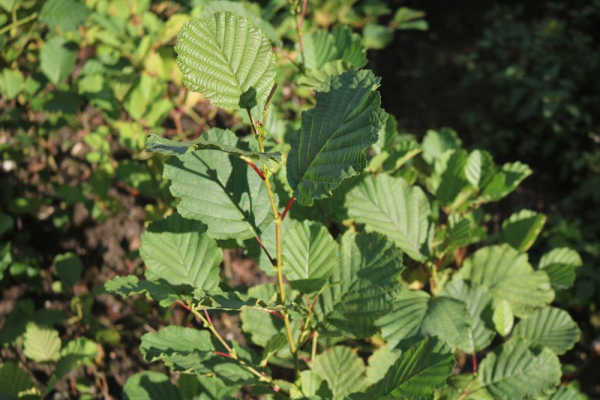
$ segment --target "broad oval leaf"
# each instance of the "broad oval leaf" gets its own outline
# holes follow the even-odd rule
[[[209,291],[217,288],[219,283],[219,266],[222,260],[222,251],[217,245],[216,241],[206,234],[207,226],[197,221],[184,219],[179,214],[175,213],[165,219],[156,221],[149,225],[141,240],[142,244],[140,254],[146,265],[146,275],[149,280],[162,279],[173,285],[187,285]]]
[[[488,152],[480,150],[475,150],[469,154],[465,167],[465,174],[466,178],[473,187],[477,189],[481,189],[487,185],[495,174],[495,165],[492,157]]]
[[[77,58],[75,45],[58,36],[54,36],[43,45],[40,51],[40,67],[45,76],[54,84],[58,84],[63,81],[66,77],[70,75],[74,68]]]
[[[183,217],[200,221],[208,226],[208,234],[215,239],[247,239],[257,235],[273,221],[271,206],[266,188],[261,178],[243,160],[217,150],[198,150],[178,157],[172,157],[167,161],[164,172],[164,178],[172,180],[171,193],[176,197],[182,198],[176,209]],[[211,131],[203,135],[210,141],[216,141],[228,146],[243,148],[248,145],[240,142],[234,134],[228,131]]]
[[[494,324],[497,332],[505,338],[511,331],[513,327],[514,323],[514,316],[510,304],[507,300],[501,300],[496,306],[494,310],[493,317]]]
[[[185,86],[192,91],[199,92],[215,106],[231,110],[241,108],[250,109],[260,102],[265,100],[273,86],[275,73],[275,59],[268,38],[245,18],[236,16],[229,12],[218,12],[207,19],[193,19],[186,23],[179,34],[175,49],[178,55],[177,64],[183,73]]]
[[[367,165],[364,150],[378,140],[378,133],[385,122],[387,115],[380,107],[381,100],[379,93],[375,91],[380,79],[375,77],[371,71],[365,70],[360,71],[350,70],[340,75],[329,77],[317,91],[316,107],[302,114],[302,124],[300,130],[292,134],[290,141],[291,147],[287,162],[287,178],[296,198],[302,205],[312,205],[313,199],[325,198],[346,179],[359,173]]]
[[[530,318],[520,321],[516,326],[513,332],[513,337],[519,337],[537,345],[545,346],[560,355],[571,349],[578,340],[580,335],[580,331],[577,325],[566,311],[552,307],[548,307],[536,311]]]
[[[546,221],[545,215],[529,210],[522,210],[511,215],[508,219],[503,222],[502,229],[503,229],[502,234],[503,240],[517,250],[523,252],[527,251],[532,246],[543,227]]]
[[[45,2],[40,12],[39,17],[39,21],[51,28],[59,27],[64,31],[76,31],[78,27],[91,14],[85,3],[74,0],[50,0]]]
[[[425,161],[430,164],[434,163],[435,159],[448,150],[461,148],[462,142],[454,130],[447,128],[443,128],[438,131],[428,130],[422,142],[423,151],[422,156]]]
[[[492,177],[490,181],[483,189],[479,197],[474,201],[477,203],[485,203],[494,201],[498,201],[516,189],[519,184],[527,177],[532,174],[532,170],[526,165],[519,162],[504,164],[498,172]]]
[[[550,350],[546,348],[529,346],[527,342],[514,338],[503,344],[493,352],[488,354],[481,364],[479,372],[479,380],[481,387],[486,389],[497,400],[510,400],[536,397],[551,393],[560,382],[561,372],[560,363],[557,356]]]
[[[467,337],[471,323],[471,318],[463,302],[449,297],[430,297],[428,293],[421,291],[403,290],[394,302],[394,310],[377,321],[377,325],[381,328],[382,336],[392,348],[406,349],[417,342],[431,336],[436,336],[448,343],[453,348],[458,347]]]
[[[128,378],[123,388],[123,396],[125,400],[163,400],[167,399],[178,400],[183,400],[178,388],[172,384],[169,377],[161,373],[150,371],[144,371],[136,374]]]
[[[399,275],[403,269],[401,252],[382,235],[376,234],[346,232],[340,239],[338,268],[329,279],[328,286],[323,292],[314,308],[314,316],[318,323],[317,328],[320,334],[326,336],[340,336],[344,334],[362,338],[369,337],[376,333],[375,321],[392,310],[392,300],[400,288]]]
[[[521,318],[525,318],[531,314],[535,308],[545,306],[554,299],[554,293],[551,287],[549,279],[544,271],[534,271],[528,260],[527,255],[518,251],[507,245],[483,247],[466,259],[463,266],[455,276],[455,279],[461,279],[474,282],[480,285],[487,287],[495,303],[506,300],[510,303],[514,315]]]
[[[471,317],[471,323],[467,337],[457,346],[462,350],[471,354],[475,353],[487,347],[495,337],[494,326],[492,319],[493,314],[492,305],[492,299],[485,288],[479,286],[473,283],[469,283],[462,280],[453,280],[445,285],[441,294],[461,301],[465,304]]]
[[[424,260],[424,247],[427,241],[429,224],[428,219],[431,213],[430,204],[422,190],[418,187],[412,187],[401,177],[396,178],[386,175],[373,176],[369,175],[362,180],[347,194],[345,203],[349,216],[355,219],[359,224],[365,224],[367,231],[374,231],[385,235],[409,256],[416,260]]]
[[[408,399],[413,400],[432,399],[434,390],[444,386],[447,378],[452,374],[456,363],[451,350],[444,342],[434,337],[429,337],[413,345],[404,352],[390,368],[383,379],[370,388],[367,392],[379,399]]]
[[[324,286],[334,270],[338,270],[338,245],[324,226],[315,222],[305,221],[301,223],[297,223],[286,231],[285,240],[283,244],[283,259],[285,276],[292,287],[305,293],[316,292]]]
[[[560,289],[565,289],[572,286],[575,280],[576,272],[577,268],[583,265],[580,255],[575,250],[568,248],[556,248],[543,255],[539,263],[538,268],[546,272],[549,277],[553,287]]]
[[[23,351],[25,356],[39,363],[59,360],[60,355],[61,342],[58,331],[47,327],[39,326],[30,322],[24,335]]]
[[[368,381],[366,375],[366,369],[362,359],[351,349],[345,346],[335,346],[324,351],[316,357],[311,368],[319,377],[327,381],[329,388],[333,394],[333,400],[341,400],[345,399],[347,395],[364,390],[368,385]]]
[[[146,151],[157,153],[167,156],[182,155],[197,150],[204,149],[219,150],[236,156],[266,163],[271,161],[281,162],[282,156],[281,152],[265,153],[255,151],[247,150],[213,141],[206,140],[205,135],[193,140],[185,142],[179,142],[164,138],[151,133],[146,142]],[[212,136],[231,135],[230,131],[224,130],[217,128],[212,128],[210,132],[215,132]]]
[[[15,363],[7,360],[0,365],[0,396],[7,396],[7,399],[12,399],[11,394],[17,400],[19,393],[31,389],[35,387],[35,386],[30,376]]]

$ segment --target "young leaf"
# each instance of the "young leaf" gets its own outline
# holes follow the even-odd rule
[[[375,91],[380,79],[375,77],[371,71],[365,70],[361,71],[351,70],[340,75],[329,77],[320,88],[317,94],[316,107],[302,114],[302,125],[300,130],[292,134],[290,141],[291,147],[287,163],[287,178],[300,204],[311,205],[314,199],[327,197],[345,179],[358,174],[367,165],[364,150],[378,140],[378,133],[385,122],[386,114],[380,107],[380,94]]]
[[[123,388],[123,396],[125,400],[182,400],[181,394],[177,387],[172,384],[168,376],[152,371],[144,371],[136,374],[128,378]]]
[[[58,360],[60,356],[61,341],[58,333],[56,330],[45,327],[41,327],[31,322],[27,327],[24,337],[23,349],[25,356],[39,363]]]
[[[507,245],[491,246],[480,249],[466,259],[462,267],[455,276],[455,279],[463,279],[487,287],[495,303],[506,299],[510,304],[514,315],[521,318],[525,318],[531,314],[535,308],[543,306],[551,302],[555,296],[548,277],[543,271],[534,271],[528,260],[527,255],[519,252]]]
[[[140,281],[134,274],[122,277],[116,277],[105,283],[105,289],[106,291],[118,294],[126,298],[138,294],[144,294],[148,299],[156,301],[163,307],[167,307],[171,305],[176,301],[180,299],[177,289],[165,281],[161,280],[155,282],[147,281]]]
[[[403,268],[401,254],[393,244],[385,239],[382,235],[374,234],[346,232],[340,239],[339,254],[339,267],[329,279],[329,285],[320,296],[314,309],[315,317],[318,322],[317,328],[320,334],[327,336],[340,336],[344,334],[362,338],[372,336],[377,330],[375,323],[377,319],[391,311],[393,298],[400,288],[398,277]]]
[[[10,361],[7,361],[0,364],[0,397],[7,396],[7,399],[18,398],[19,393],[35,387],[35,386],[30,376],[15,363]]]
[[[219,150],[238,157],[242,157],[261,162],[267,163],[271,160],[277,162],[281,162],[282,156],[281,152],[267,153],[242,149],[232,146],[223,144],[218,141],[210,141],[206,140],[205,135],[193,140],[185,142],[178,142],[151,134],[146,141],[146,151],[157,153],[167,156],[179,156],[193,151],[202,149]],[[222,135],[231,136],[231,131],[213,128],[208,132],[212,132],[211,137],[218,137]]]
[[[481,364],[479,372],[479,380],[482,388],[486,389],[495,399],[504,400],[531,398],[551,393],[560,382],[561,372],[560,363],[556,355],[550,349],[538,347],[531,347],[524,341],[514,338],[503,344],[493,352],[487,355]]]
[[[175,49],[178,55],[177,63],[183,74],[185,86],[192,91],[199,92],[215,106],[231,110],[240,108],[249,109],[266,99],[274,84],[275,68],[275,59],[269,41],[263,33],[246,19],[227,12],[218,12],[203,20],[193,19],[186,23],[179,34]]]
[[[273,221],[271,206],[265,185],[260,177],[243,161],[238,158],[216,150],[199,150],[177,157],[173,157],[167,160],[163,177],[172,180],[171,191],[174,196],[182,199],[176,208],[183,217],[200,221],[208,226],[208,234],[215,239],[244,239],[251,238],[259,233]],[[203,135],[207,141],[218,141],[225,145],[243,148],[242,144],[233,133],[219,135],[214,130]]]
[[[483,189],[479,197],[474,201],[481,203],[485,203],[493,201],[498,201],[516,189],[517,186],[527,177],[532,174],[532,170],[526,165],[519,162],[504,164],[499,172],[495,174],[487,185]]]
[[[367,231],[374,231],[384,234],[409,256],[416,260],[424,260],[423,247],[427,241],[429,224],[428,219],[431,213],[430,205],[423,191],[418,187],[411,187],[402,177],[395,178],[387,175],[369,176],[365,178],[347,194],[345,205],[348,209],[348,215],[361,224],[365,224]]]
[[[513,332],[513,336],[522,338],[534,344],[544,346],[550,349],[559,355],[564,354],[567,350],[571,349],[578,340],[581,333],[577,325],[566,311],[552,307],[548,307],[536,311],[531,317],[525,320],[521,320],[516,326]]]
[[[341,400],[345,399],[347,395],[364,390],[368,385],[368,381],[366,377],[366,369],[362,360],[358,355],[349,348],[344,346],[336,346],[326,350],[317,356],[313,363],[312,368],[313,372],[326,381],[333,394],[332,400]]]
[[[430,336],[437,336],[454,348],[463,343],[468,334],[471,323],[471,318],[463,302],[449,297],[439,297],[431,298],[425,291],[413,291],[404,289],[394,302],[394,310],[376,322],[381,329],[383,337],[391,348],[406,349],[413,344]]]
[[[66,77],[70,75],[74,68],[77,56],[73,45],[62,38],[58,36],[54,36],[43,45],[40,51],[40,67],[45,76],[54,84],[58,84],[63,81]]]
[[[545,215],[528,210],[522,210],[519,212],[511,215],[508,219],[503,222],[502,229],[503,227],[502,235],[504,242],[509,244],[518,251],[525,252],[532,246],[544,225],[546,221]]]
[[[462,143],[457,134],[454,130],[447,128],[443,128],[438,131],[428,130],[422,142],[423,153],[422,154],[423,158],[427,163],[432,164],[434,163],[435,159],[448,150],[453,149],[457,149],[461,147]]]
[[[367,393],[375,398],[419,400],[424,399],[433,399],[434,390],[444,386],[447,378],[453,373],[455,362],[451,349],[442,341],[434,337],[429,337],[413,345],[405,352],[399,358],[390,368],[383,379],[368,389]]]
[[[450,282],[445,285],[441,294],[461,301],[465,304],[471,317],[471,323],[467,337],[457,346],[464,351],[473,354],[489,346],[495,335],[494,326],[492,319],[493,312],[492,307],[492,299],[485,288],[472,283],[457,279]]]
[[[200,222],[184,219],[179,214],[175,213],[165,219],[156,221],[149,225],[141,240],[142,244],[140,254],[146,265],[146,275],[149,280],[163,279],[173,285],[187,285],[209,291],[217,288],[219,283],[219,266],[222,260],[222,251],[217,245],[216,241],[206,234],[207,227]]]
[[[465,167],[465,175],[470,184],[477,189],[481,189],[487,185],[493,177],[495,173],[495,165],[492,157],[488,152],[480,150],[475,150],[469,154]]]
[[[140,349],[146,361],[151,362],[161,360],[168,366],[176,370],[201,369],[203,361],[210,355],[214,353],[215,349],[211,341],[210,332],[206,330],[202,330],[173,326],[169,326],[156,332],[146,334],[142,336],[141,341]]]
[[[304,221],[303,223],[296,223],[292,228],[287,230],[283,247],[284,274],[292,287],[304,293],[316,292],[324,286],[334,270],[338,270],[338,246],[325,227],[317,222]]]
[[[580,256],[576,251],[569,248],[556,248],[543,255],[538,265],[538,269],[545,271],[549,277],[553,287],[559,289],[565,289],[572,286],[575,280],[576,270],[579,267],[583,264]]]
[[[493,316],[493,320],[495,327],[496,331],[501,335],[505,337],[510,333],[513,327],[514,323],[514,318],[510,304],[507,300],[501,300],[496,306],[494,310]]]
[[[319,30],[309,35],[305,36],[303,40],[304,48],[304,54],[305,58],[302,62],[307,70],[322,68],[325,64],[338,58],[338,51],[336,45],[334,36],[323,30]]]

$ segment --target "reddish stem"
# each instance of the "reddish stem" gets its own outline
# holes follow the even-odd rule
[[[179,300],[177,300],[176,303],[191,312],[192,311],[186,304]]]
[[[285,209],[281,215],[281,220],[283,221],[295,199],[295,198],[296,197],[292,196]]]
[[[305,341],[300,347],[300,349],[304,348],[307,343],[311,341],[314,336],[316,331],[312,331],[308,338]]]
[[[275,266],[277,265],[276,261],[273,259],[263,244],[258,236],[254,236],[262,250],[264,251],[272,265]]]
[[[212,321],[207,311],[207,309],[204,309],[204,312],[208,322],[209,322],[210,325],[213,325]]]
[[[264,174],[254,163],[247,159],[243,158],[241,159],[243,160],[260,176],[263,181],[265,181],[266,178]]]
[[[217,351],[215,351],[215,354],[221,356],[228,358],[232,358],[233,357],[229,354]]]
[[[303,3],[301,15],[301,18],[299,26],[301,30],[303,28],[303,24],[305,17],[307,2],[307,0],[304,0]]]
[[[259,308],[259,310],[266,312],[281,319],[281,320],[285,320],[285,317],[281,314],[275,311],[262,308]]]
[[[476,373],[478,369],[477,356],[475,352],[473,355],[473,373]]]

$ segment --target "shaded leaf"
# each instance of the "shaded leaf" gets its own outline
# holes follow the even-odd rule
[[[177,288],[164,281],[153,282],[149,281],[141,281],[134,274],[122,277],[117,277],[105,283],[105,289],[109,292],[118,294],[126,298],[134,295],[141,294],[145,295],[148,299],[156,301],[163,307],[167,307],[171,305],[176,301],[180,299]]]
[[[140,350],[147,362],[153,362],[161,359],[166,365],[176,370],[198,369],[202,368],[202,363],[210,355],[214,353],[215,349],[211,341],[210,331],[204,330],[200,330],[175,326],[168,326],[156,332],[144,334],[141,339]]]
[[[572,286],[575,280],[576,271],[578,267],[582,266],[583,262],[580,256],[576,251],[569,248],[556,248],[543,255],[538,265],[538,269],[545,271],[549,276],[552,286],[558,289],[564,289]]]
[[[513,332],[513,336],[522,338],[536,345],[545,346],[560,355],[571,349],[578,340],[581,333],[577,325],[566,311],[552,307],[549,307],[538,310],[526,320],[521,320],[516,326]]]
[[[35,386],[30,376],[15,363],[10,361],[4,361],[0,366],[0,398],[4,395],[11,395],[17,398],[19,393],[35,387]]]
[[[53,264],[57,275],[61,281],[70,287],[77,283],[81,279],[81,275],[83,271],[83,264],[80,258],[74,253],[70,252],[58,255],[54,259]]]
[[[169,377],[160,373],[149,371],[145,371],[134,375],[128,378],[123,388],[123,396],[125,400],[178,400],[182,399],[181,394],[177,388],[170,381]]]
[[[522,210],[517,213],[512,214],[508,219],[503,222],[502,229],[503,229],[502,234],[503,240],[519,251],[524,252],[528,250],[532,246],[544,225],[546,221],[545,215],[528,210]]]
[[[458,137],[457,133],[453,130],[448,128],[443,128],[438,131],[428,130],[422,142],[421,146],[423,150],[422,156],[427,163],[431,164],[440,156],[448,150],[461,148],[462,142]]]

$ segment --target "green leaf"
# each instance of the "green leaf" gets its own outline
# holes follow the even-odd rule
[[[543,255],[538,265],[538,269],[545,271],[549,277],[553,287],[559,289],[565,289],[571,287],[575,281],[576,269],[583,265],[580,255],[576,251],[569,248],[556,248]]]
[[[375,383],[384,378],[387,372],[396,362],[402,353],[397,349],[392,349],[387,343],[385,345],[375,350],[369,358],[368,361],[368,365],[366,373],[368,378],[371,383]]]
[[[473,187],[477,189],[481,189],[489,183],[495,174],[495,165],[492,157],[488,152],[480,150],[475,150],[469,154],[465,167],[465,174],[466,178]]]
[[[354,67],[358,69],[363,68],[367,63],[366,49],[362,44],[362,39],[359,34],[353,33],[350,27],[346,25],[337,25],[332,32],[338,52],[338,56],[342,60],[349,63]]]
[[[181,374],[178,383],[179,389],[182,395],[182,400],[211,400],[224,399],[235,394],[239,390],[239,386],[225,386],[216,377],[209,377],[193,374]]]
[[[149,280],[162,279],[173,285],[188,285],[210,291],[216,289],[219,283],[219,266],[222,260],[222,251],[217,244],[206,232],[206,226],[199,222],[185,219],[176,213],[167,218],[150,224],[141,239],[142,244],[140,254],[146,265],[146,275]]]
[[[156,332],[146,334],[142,336],[141,341],[140,350],[147,362],[153,362],[161,359],[166,365],[176,370],[198,369],[202,368],[202,362],[214,353],[215,349],[211,341],[211,335],[209,331],[175,326],[168,326]]]
[[[485,247],[477,251],[466,259],[462,267],[455,276],[455,279],[463,279],[487,287],[494,300],[495,304],[503,300],[507,300],[511,306],[514,315],[520,318],[525,318],[531,314],[535,308],[545,306],[554,299],[554,293],[551,288],[548,276],[542,271],[534,271],[528,260],[527,255],[519,252],[507,245]]]
[[[387,114],[388,116],[384,125],[378,134],[379,138],[377,142],[373,144],[373,148],[378,155],[385,151],[391,152],[394,148],[395,143],[399,137],[398,132],[397,121],[395,117],[391,114]]]
[[[532,246],[544,225],[546,221],[545,215],[534,212],[530,210],[522,210],[517,213],[512,214],[508,219],[504,221],[502,226],[503,230],[502,233],[503,241],[519,251],[525,252]]]
[[[35,386],[30,376],[15,363],[10,361],[0,363],[0,398],[4,395],[11,395],[17,398],[20,392],[26,391],[35,387]]]
[[[13,226],[13,222],[14,222],[12,217],[4,213],[0,213],[0,236],[7,232],[11,230]]]
[[[357,223],[364,224],[367,230],[384,234],[410,257],[419,261],[424,259],[425,245],[428,237],[429,223],[428,219],[431,213],[430,205],[423,191],[418,187],[412,187],[402,178],[397,178],[386,175],[371,176],[369,175],[350,190],[346,197],[345,207],[347,207],[349,216],[355,219]]]
[[[58,360],[60,356],[61,341],[58,333],[56,330],[38,326],[30,322],[24,335],[24,342],[23,344],[25,356],[39,363]]]
[[[270,357],[272,356],[280,350],[284,349],[288,344],[287,335],[284,333],[279,333],[269,339],[265,345],[263,352],[262,359],[260,366],[265,367]]]
[[[388,173],[392,173],[396,171],[417,155],[422,152],[420,145],[413,139],[402,139],[397,142],[383,163],[383,170]]]
[[[168,307],[181,298],[179,297],[178,290],[167,282],[160,279],[158,282],[141,281],[135,276],[131,275],[123,277],[117,277],[105,283],[105,289],[109,292],[118,294],[126,298],[134,295],[141,294],[145,295],[148,299],[156,301],[163,307]]]
[[[423,30],[428,30],[429,26],[426,20],[422,19],[426,16],[425,12],[413,9],[406,7],[400,7],[396,12],[394,16],[394,20],[397,25],[397,29],[404,30],[408,29]]]
[[[307,70],[305,74],[298,79],[298,85],[314,89],[316,89],[322,85],[330,76],[339,75],[348,70],[351,69],[351,64],[342,60],[336,60],[324,64],[321,68],[315,69]]]
[[[316,95],[316,107],[302,114],[302,126],[300,130],[292,134],[290,141],[291,147],[287,162],[287,177],[295,196],[301,205],[311,205],[313,200],[330,196],[332,190],[338,187],[343,180],[358,174],[367,165],[364,150],[378,140],[378,132],[383,126],[387,115],[380,107],[381,100],[378,92],[374,91],[380,80],[367,70],[360,71],[350,70],[340,75],[329,77],[320,88]]]
[[[325,227],[317,222],[305,221],[301,223],[297,223],[287,230],[283,244],[283,259],[285,276],[292,287],[304,293],[316,292],[324,286],[334,270],[338,269],[338,246]]]
[[[146,151],[151,152],[158,153],[166,156],[183,155],[187,153],[202,149],[219,150],[239,157],[243,157],[257,161],[267,163],[271,160],[277,162],[281,162],[282,156],[281,152],[267,153],[263,153],[256,151],[245,150],[232,146],[225,145],[217,141],[206,141],[205,135],[193,140],[185,142],[178,142],[151,134],[146,141]],[[210,136],[217,137],[224,135],[231,136],[232,132],[213,127],[210,132],[214,132]]]
[[[45,2],[39,14],[39,21],[51,28],[59,27],[64,31],[76,31],[79,25],[85,21],[90,14],[90,12],[84,2],[80,2],[75,0],[50,0]]]
[[[341,400],[345,399],[347,395],[364,390],[368,385],[368,381],[366,377],[366,369],[362,360],[358,355],[349,348],[344,346],[335,346],[324,351],[315,358],[311,368],[315,374],[326,381],[333,394],[332,400]]]
[[[0,75],[0,92],[6,100],[11,100],[17,97],[21,92],[23,87],[24,79],[23,75],[20,70],[16,69],[11,69],[5,68]]]
[[[76,47],[73,43],[69,43],[61,37],[55,36],[46,42],[42,47],[40,51],[40,67],[45,76],[54,84],[58,84],[63,81],[66,77],[70,75],[74,68],[77,56],[76,55]]]
[[[321,68],[328,62],[338,59],[338,51],[334,36],[323,30],[320,30],[304,37],[303,41],[305,58],[303,61],[304,67],[309,70]]]
[[[11,248],[11,244],[12,243],[9,242],[5,243],[0,243],[0,280],[2,279],[4,275],[4,271],[9,267],[13,260],[12,261]]]
[[[275,297],[262,299],[239,293],[240,292],[226,292],[218,290],[209,293],[198,289],[194,291],[194,299],[197,301],[196,306],[208,309],[215,309],[225,311],[240,311],[244,309],[255,309],[281,311],[286,307],[275,304]],[[260,295],[265,292],[259,291]]]
[[[320,334],[326,336],[340,336],[344,334],[361,338],[372,336],[377,330],[375,323],[377,319],[391,311],[393,298],[400,288],[398,277],[403,268],[401,254],[392,243],[386,240],[383,236],[376,234],[346,232],[340,239],[339,252],[339,267],[329,279],[329,285],[322,293],[314,309],[314,315],[318,324],[317,328]]]
[[[578,340],[581,333],[577,325],[566,311],[552,307],[548,307],[536,311],[532,316],[525,320],[521,320],[516,326],[513,332],[513,336],[522,338],[536,345],[545,346],[559,355],[564,354],[567,350],[571,349]]]
[[[292,399],[310,400],[331,399],[333,398],[333,394],[329,388],[327,382],[321,377],[311,370],[305,370],[300,373],[300,377],[296,384],[290,388],[290,394]]]
[[[462,301],[466,306],[471,319],[471,323],[467,337],[458,345],[461,350],[473,354],[486,348],[492,341],[495,335],[494,329],[492,303],[492,299],[485,288],[479,286],[465,281],[456,279],[448,283],[444,286],[441,294]]]
[[[497,201],[501,199],[516,189],[517,186],[527,177],[532,174],[532,170],[526,165],[519,162],[504,164],[499,172],[495,174],[489,183],[485,186],[480,195],[475,201],[482,203]]]
[[[496,306],[494,310],[493,316],[493,320],[495,327],[496,331],[501,335],[505,337],[510,333],[513,327],[514,323],[514,318],[510,304],[507,300],[501,300]]]
[[[471,318],[463,302],[449,297],[437,297],[431,298],[425,291],[413,291],[404,289],[394,302],[394,310],[376,322],[381,329],[382,336],[391,348],[406,349],[410,346],[430,336],[437,336],[448,343],[452,348],[456,348],[466,340],[471,324]]]
[[[442,341],[436,338],[430,337],[412,345],[390,368],[383,379],[370,388],[367,392],[377,398],[394,399],[412,399],[416,400],[427,399],[433,399],[433,391],[444,386],[447,378],[452,375],[455,364],[454,357],[449,347]]]
[[[453,209],[460,205],[461,201],[465,200],[463,196],[459,196],[462,192],[471,186],[465,175],[465,167],[467,162],[468,154],[465,150],[459,149],[447,151],[436,158],[434,162],[434,170],[431,178],[434,191],[436,198],[445,206],[449,206]]]
[[[198,150],[178,157],[168,158],[164,172],[164,178],[172,180],[171,193],[182,200],[177,207],[178,212],[185,218],[199,220],[208,226],[208,234],[215,239],[247,239],[257,235],[273,221],[271,206],[266,188],[261,178],[243,161],[238,158],[216,150]],[[228,134],[218,135],[215,130],[204,134],[206,140],[219,142],[225,145],[243,148],[248,145],[239,141],[233,133],[226,131]]]
[[[556,355],[548,348],[531,347],[525,342],[516,338],[510,340],[502,345],[493,352],[487,355],[479,367],[479,379],[481,386],[487,390],[495,399],[508,400],[529,398],[551,393],[560,382],[561,372],[560,363]]]
[[[482,388],[477,378],[470,374],[462,374],[458,375],[454,375],[449,378],[445,387],[435,393],[435,400],[495,400],[486,390]]]
[[[275,58],[268,39],[259,29],[255,27],[245,18],[236,16],[229,12],[218,12],[203,20],[193,19],[186,23],[179,34],[175,49],[178,55],[177,63],[184,76],[183,82],[188,89],[200,93],[215,106],[231,110],[241,108],[250,109],[267,98],[274,84],[275,70]]]
[[[123,396],[125,400],[181,400],[182,396],[177,387],[172,384],[168,376],[152,371],[145,371],[134,375],[128,378],[123,388]]]
[[[97,343],[82,337],[70,341],[62,348],[60,353],[61,357],[56,366],[55,374],[56,378],[60,379],[70,372],[82,363],[89,363],[98,354]]]
[[[573,389],[563,386],[561,386],[558,390],[548,397],[547,396],[547,400],[587,400],[588,397],[581,393]]]
[[[423,158],[427,163],[432,164],[434,163],[435,159],[448,150],[461,148],[462,142],[458,137],[457,133],[453,130],[448,128],[443,128],[438,131],[428,130],[422,142],[423,153],[422,154]]]
[[[54,259],[53,263],[56,274],[62,282],[70,287],[76,284],[81,279],[81,275],[84,267],[82,262],[76,254],[69,252],[63,254],[57,255]]]

